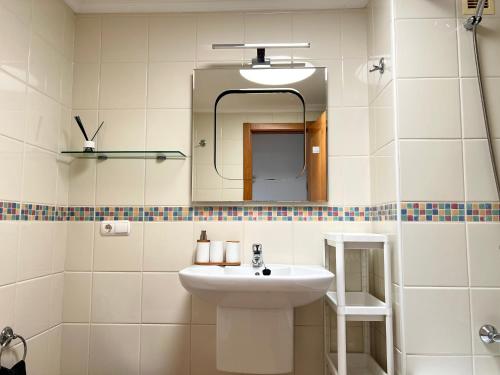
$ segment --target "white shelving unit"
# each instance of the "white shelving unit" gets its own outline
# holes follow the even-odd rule
[[[379,234],[349,233],[325,233],[325,266],[329,269],[330,259],[330,253],[334,248],[336,263],[335,277],[336,281],[336,292],[328,292],[326,298],[328,305],[337,315],[337,353],[331,353],[330,348],[330,332],[328,314],[325,315],[325,338],[326,372],[336,375],[393,375],[393,334],[392,311],[390,250],[387,236]],[[385,301],[380,300],[369,293],[368,262],[366,252],[362,257],[362,292],[345,292],[345,252],[353,250],[372,250],[384,251],[384,283]],[[370,355],[370,340],[366,336],[364,342],[364,353],[347,353],[346,328],[347,321],[358,321],[362,322],[379,321],[384,321],[386,330],[387,372],[382,369]],[[365,329],[365,337],[368,333],[368,329]]]

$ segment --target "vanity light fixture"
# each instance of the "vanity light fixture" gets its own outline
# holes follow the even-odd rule
[[[240,69],[240,74],[249,81],[263,85],[285,85],[301,81],[311,76],[316,71],[311,63],[271,63],[271,60],[265,56],[266,48],[310,48],[311,43],[305,42],[299,43],[239,43],[217,44],[212,44],[212,49],[257,49],[257,55],[252,61],[251,68]],[[278,67],[281,69],[273,69],[273,67]],[[297,69],[299,68],[309,68],[307,69]]]

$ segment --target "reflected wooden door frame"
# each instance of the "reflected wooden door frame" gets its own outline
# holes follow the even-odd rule
[[[243,123],[243,168],[244,188],[243,197],[244,201],[251,201],[253,192],[253,168],[252,159],[253,155],[252,146],[252,134],[261,134],[265,133],[270,134],[304,134],[304,123]]]

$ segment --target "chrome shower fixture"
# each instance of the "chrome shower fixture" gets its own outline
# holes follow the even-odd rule
[[[477,37],[477,26],[481,23],[483,14],[486,4],[486,0],[480,0],[477,4],[475,15],[468,18],[464,24],[465,29],[472,32],[472,36],[473,48],[479,92],[483,116],[486,135],[490,157],[492,170],[498,198],[500,201],[500,179],[497,167],[493,138],[488,114],[486,101],[481,71],[481,66],[478,42]]]
[[[310,48],[311,43],[305,42],[300,42],[296,43],[234,43],[212,44],[212,49],[257,49],[257,57],[252,59],[252,66],[271,66],[271,62],[270,59],[265,57],[265,52],[266,48]]]
[[[473,30],[473,28],[481,23],[484,10],[486,3],[487,0],[479,0],[477,4],[476,11],[475,15],[469,17],[464,24],[465,29],[471,31],[469,30]]]

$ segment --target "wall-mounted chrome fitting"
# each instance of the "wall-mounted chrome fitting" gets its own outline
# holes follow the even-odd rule
[[[385,61],[383,57],[381,59],[380,57],[379,64],[377,65],[372,65],[372,68],[368,71],[371,72],[379,71],[381,75],[382,74],[385,72]]]

